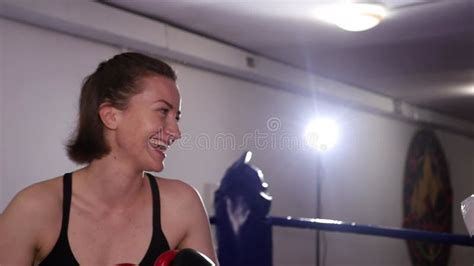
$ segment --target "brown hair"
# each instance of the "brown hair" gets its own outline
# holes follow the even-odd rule
[[[79,119],[76,131],[66,145],[68,157],[77,163],[89,163],[95,159],[99,159],[110,152],[110,148],[107,144],[104,135],[102,122],[99,116],[99,108],[102,103],[106,102],[119,109],[125,109],[131,96],[140,93],[141,89],[138,83],[141,78],[151,75],[160,75],[176,81],[177,77],[175,72],[169,65],[162,61],[139,53],[123,53],[113,57],[110,60],[100,63],[95,72],[86,78],[82,86],[79,104]]]

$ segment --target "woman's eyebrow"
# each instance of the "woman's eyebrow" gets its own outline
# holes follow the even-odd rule
[[[174,106],[170,103],[167,101],[163,99],[158,99],[160,100],[156,100],[155,103],[157,102],[161,102],[167,105],[170,109],[174,109]],[[179,110],[178,109],[177,114],[178,117],[181,116],[181,111]]]
[[[165,100],[161,99],[154,101],[153,103],[161,102],[165,104],[170,108],[172,109],[174,108],[172,104]]]

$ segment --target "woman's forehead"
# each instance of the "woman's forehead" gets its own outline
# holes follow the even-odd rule
[[[141,87],[141,92],[134,97],[138,100],[151,101],[165,100],[172,103],[174,105],[180,105],[180,96],[178,88],[175,81],[163,76],[154,75],[152,76],[147,76],[141,79],[138,85]]]

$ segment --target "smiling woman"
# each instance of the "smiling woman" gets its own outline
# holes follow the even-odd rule
[[[181,137],[178,122],[180,117],[181,99],[176,83],[176,74],[170,66],[157,59],[137,53],[124,53],[100,64],[95,72],[87,77],[82,88],[79,106],[79,120],[76,132],[66,146],[70,159],[86,166],[73,172],[31,186],[18,193],[0,217],[0,265],[110,265],[126,263],[145,265],[155,265],[159,255],[175,249],[197,250],[191,255],[205,258],[202,265],[213,265],[211,261],[216,261],[211,239],[208,218],[198,194],[194,188],[180,181],[155,177],[149,174],[144,178],[144,171],[159,172],[163,170],[166,153],[171,144]]]

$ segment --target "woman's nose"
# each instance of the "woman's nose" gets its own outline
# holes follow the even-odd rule
[[[174,141],[175,141],[181,138],[181,132],[179,128],[179,126],[176,121],[169,123],[166,129],[166,132],[169,137],[168,138],[168,142],[170,146]]]

